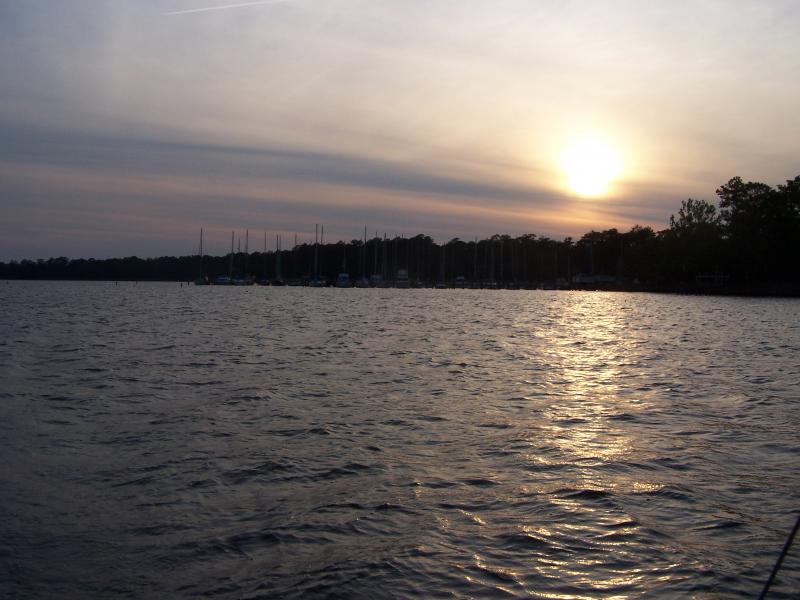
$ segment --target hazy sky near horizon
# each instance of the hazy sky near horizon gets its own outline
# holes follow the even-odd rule
[[[327,239],[358,239],[364,230],[410,235],[424,232],[438,239],[502,233],[578,237],[589,230],[640,224],[663,228],[685,197],[714,199],[714,190],[734,175],[775,185],[800,173],[800,3],[793,1],[595,2],[508,0],[289,0],[254,3],[232,0],[0,0],[0,261],[18,258],[184,254],[195,252],[200,226],[206,227],[206,250],[225,253],[231,230],[278,233],[313,240],[314,223],[325,223]],[[623,168],[605,198],[580,198],[566,186],[558,161],[569,141],[585,135],[602,137],[615,148]]]

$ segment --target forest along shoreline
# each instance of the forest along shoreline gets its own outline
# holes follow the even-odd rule
[[[775,187],[734,177],[717,190],[718,204],[690,198],[684,201],[664,231],[637,225],[625,233],[614,229],[588,232],[576,241],[571,238],[556,240],[530,233],[515,237],[498,234],[481,240],[465,241],[458,238],[439,244],[423,233],[410,238],[378,236],[345,242],[295,244],[291,249],[259,252],[234,251],[223,256],[205,256],[201,253],[179,257],[87,259],[57,258],[0,262],[0,279],[212,282],[221,275],[247,282],[332,285],[344,281],[366,283],[357,287],[425,287],[493,289],[564,289],[800,297],[800,175]]]

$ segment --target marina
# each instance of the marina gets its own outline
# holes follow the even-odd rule
[[[409,239],[402,237],[387,239],[386,234],[368,240],[366,225],[362,240],[324,245],[324,226],[316,225],[314,244],[297,244],[297,233],[291,250],[283,250],[280,233],[276,235],[275,251],[268,251],[264,231],[264,251],[251,256],[248,250],[249,229],[245,231],[245,252],[234,250],[235,232],[231,232],[231,244],[227,259],[228,273],[214,276],[206,273],[208,260],[203,251],[203,232],[201,228],[198,261],[201,275],[195,281],[195,285],[244,285],[358,288],[517,289],[572,289],[612,287],[623,282],[623,275],[614,276],[577,274],[573,277],[569,268],[563,274],[558,268],[557,249],[554,270],[535,269],[537,280],[528,280],[531,270],[528,265],[525,242],[534,238],[512,239],[508,236],[497,236],[480,246],[477,239],[469,244],[456,239],[448,243],[437,246],[430,237],[422,235]],[[263,274],[258,278],[248,270],[248,264],[263,264]],[[503,260],[503,247],[509,247],[510,259],[507,265]],[[281,267],[282,262],[290,263],[291,267],[285,279]],[[340,252],[339,266],[334,266],[330,256]],[[542,279],[542,270],[548,273],[551,279]],[[348,259],[350,265],[356,265],[355,270],[348,270]],[[459,273],[471,272],[469,277]],[[451,257],[448,263],[448,245]],[[223,264],[219,257],[216,264]]]

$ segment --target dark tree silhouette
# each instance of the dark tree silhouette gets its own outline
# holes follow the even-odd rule
[[[695,282],[698,276],[721,273],[723,269],[722,259],[723,245],[723,236],[722,219],[715,206],[703,200],[688,199],[682,202],[677,220],[673,214],[670,219],[670,228],[663,233],[663,256],[668,257],[669,271],[664,273],[670,281],[679,281],[686,286]]]
[[[393,281],[399,269],[407,270],[412,285],[467,285],[490,287],[577,287],[730,293],[771,293],[800,295],[800,175],[774,188],[761,182],[746,182],[736,176],[718,189],[719,207],[700,199],[687,198],[670,218],[668,228],[659,232],[638,225],[625,232],[614,229],[587,232],[576,242],[569,238],[559,241],[529,233],[515,238],[499,233],[486,239],[465,241],[456,237],[440,245],[423,233],[412,237],[379,237],[324,244],[303,244],[276,252],[207,256],[201,262],[197,256],[147,258],[129,257],[103,260],[56,258],[0,263],[0,279],[144,280],[191,281],[201,272],[207,278],[228,274],[275,279],[279,263],[281,278],[298,284],[314,278],[315,254],[318,274],[331,282],[344,270],[353,282],[362,277]]]

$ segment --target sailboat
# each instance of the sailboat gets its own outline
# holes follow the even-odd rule
[[[356,282],[355,286],[358,288],[370,288],[370,282],[366,275],[366,258],[367,236],[367,228],[365,225],[364,232],[364,237],[362,246],[361,251],[361,269],[362,273],[361,277]]]
[[[406,244],[406,268],[398,269],[395,278],[395,287],[399,289],[406,289],[410,288],[410,280],[407,266],[408,258],[408,247]],[[394,248],[395,246],[395,265],[398,265],[398,244],[397,237],[395,237]],[[400,237],[404,240],[404,235]]]
[[[194,281],[194,285],[209,285],[208,279],[204,276],[203,271],[203,228],[201,228],[200,232],[199,255],[199,274],[198,278]]]
[[[231,235],[231,248],[229,258],[229,273],[227,276],[223,275],[217,277],[213,280],[214,285],[231,285],[233,280],[232,273],[233,273],[234,251],[234,233],[232,230]]]
[[[281,264],[282,242],[282,238],[280,235],[276,235],[276,251],[275,255],[276,267],[276,272],[275,277],[272,282],[272,286],[285,286],[286,282],[282,279],[281,272]]]
[[[343,252],[342,257],[342,267],[341,271],[338,275],[335,283],[335,287],[342,288],[347,288],[352,287],[349,272],[347,272],[347,245],[344,243],[342,243],[342,248]]]
[[[246,230],[244,265],[244,273],[241,275],[232,279],[233,285],[244,286],[253,285],[256,280],[247,273],[248,268],[249,246],[249,230]],[[241,254],[241,240],[239,237],[239,249],[238,253]]]
[[[408,270],[406,269],[399,269],[397,272],[395,282],[395,287],[399,289],[409,289],[410,285]]]
[[[315,240],[313,258],[314,258],[313,267],[313,273],[312,278],[309,282],[309,287],[324,287],[325,283],[319,274],[318,252],[319,238],[319,226],[315,224]],[[324,224],[323,226],[323,237],[324,235]]]
[[[269,286],[270,282],[267,276],[267,233],[265,230],[264,235],[264,248],[263,252],[264,264],[264,272],[263,277],[259,278],[256,283],[261,286]]]
[[[441,257],[440,279],[435,284],[435,289],[447,289],[448,287],[446,280],[446,253],[447,243],[443,243],[440,251]]]
[[[298,239],[298,235],[296,231],[294,234],[294,244],[291,251],[292,265],[292,273],[293,277],[288,280],[287,285],[295,287],[302,285],[302,280],[298,276],[297,259]]]
[[[380,239],[376,230],[373,245],[373,265],[372,274],[369,280],[371,287],[382,287],[383,281],[382,275],[378,272],[380,243]]]
[[[388,249],[386,232],[384,232],[382,241],[378,237],[376,231],[376,237],[380,246],[379,246],[381,253],[381,273],[377,273],[377,271],[373,274],[370,280],[372,287],[385,288],[390,287],[387,281],[388,269],[388,258],[387,249]],[[376,265],[377,263],[377,253],[376,255]]]

